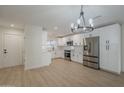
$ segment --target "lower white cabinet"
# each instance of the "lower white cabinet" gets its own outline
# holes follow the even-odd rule
[[[64,58],[64,47],[62,46],[60,46],[56,48],[55,49],[53,52],[53,57],[51,58]]]
[[[75,46],[73,51],[72,49],[71,52],[71,60],[75,62],[82,63],[83,63],[83,46]]]

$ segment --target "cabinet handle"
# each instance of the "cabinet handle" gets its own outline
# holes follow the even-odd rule
[[[110,44],[109,40],[106,40],[106,50],[109,50],[110,49],[109,42]]]
[[[106,44],[109,44],[109,40],[106,40]]]
[[[109,44],[108,46],[108,51],[109,49]]]
[[[106,39],[106,43],[107,45],[107,41]]]
[[[110,41],[108,39],[108,51],[110,48]]]
[[[106,46],[106,51],[107,49],[107,44]]]
[[[109,45],[109,41],[108,39],[108,43]]]

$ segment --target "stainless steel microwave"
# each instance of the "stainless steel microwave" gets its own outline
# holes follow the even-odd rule
[[[67,41],[67,46],[73,46],[73,41]]]

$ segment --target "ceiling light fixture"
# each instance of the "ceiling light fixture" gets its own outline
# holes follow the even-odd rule
[[[14,27],[14,24],[11,24],[10,27]]]
[[[83,5],[81,5],[81,10],[79,18],[77,19],[77,23],[72,23],[71,26],[71,31],[73,32],[79,30],[77,29],[81,29],[81,32],[90,32],[94,30],[93,19],[89,19],[89,23],[88,21],[89,24],[87,26],[85,19],[83,9]]]
[[[58,30],[58,27],[56,26],[55,25],[54,30]]]

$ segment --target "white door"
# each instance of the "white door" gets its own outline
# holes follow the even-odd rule
[[[2,66],[2,61],[3,63],[2,58],[3,60],[2,55],[2,34],[0,30],[0,69]]]
[[[22,63],[22,40],[23,40],[22,36],[11,34],[5,34],[4,37],[4,42],[3,46],[4,44],[3,53],[3,61],[4,59],[3,63],[3,67],[8,67],[12,66],[21,65]]]

